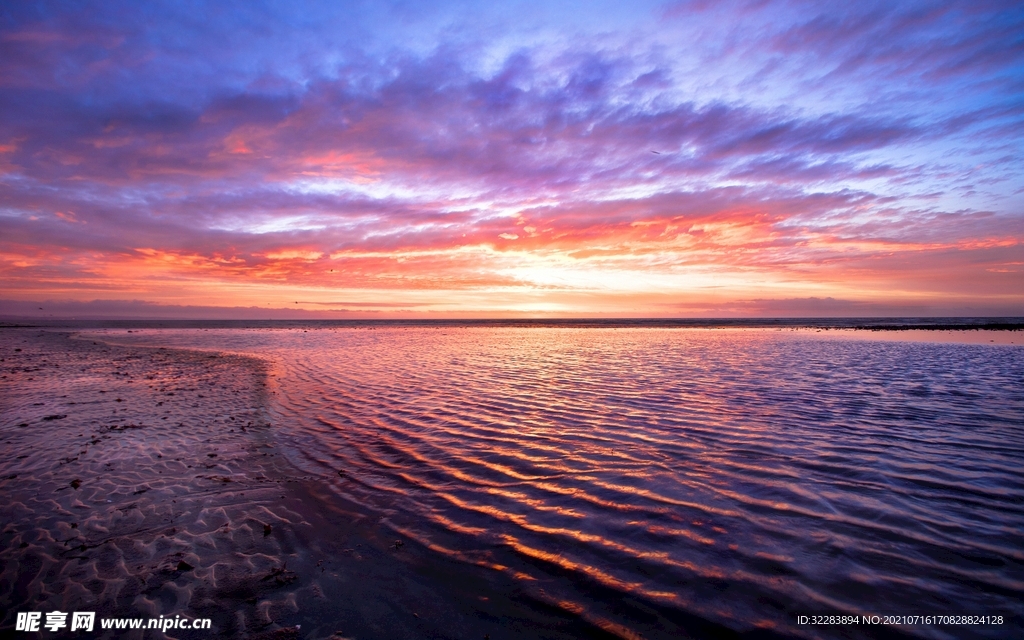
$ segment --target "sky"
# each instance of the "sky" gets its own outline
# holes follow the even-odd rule
[[[1024,6],[1017,2],[814,2],[810,1],[574,2],[20,2],[0,5],[0,314],[237,315],[288,313],[320,317],[638,317],[949,315],[1024,316]]]

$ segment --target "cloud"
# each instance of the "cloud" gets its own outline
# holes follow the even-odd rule
[[[1021,261],[1020,126],[1024,111],[1011,88],[1021,81],[1020,10],[1000,3],[830,6],[800,2],[680,4],[636,31],[561,24],[529,31],[500,14],[426,8],[399,21],[381,19],[398,10],[312,4],[308,16],[254,4],[193,19],[175,4],[14,7],[0,27],[0,268],[8,294],[95,296],[106,290],[162,296],[177,287],[242,286],[458,291],[592,288],[587,271],[645,286],[639,272],[684,291],[693,278],[719,274],[739,295],[760,281],[806,289],[863,287],[866,296],[894,287],[959,295],[972,277],[986,296],[1019,291],[1005,265]]]

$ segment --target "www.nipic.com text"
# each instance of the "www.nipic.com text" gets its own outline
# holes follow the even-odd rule
[[[92,632],[95,626],[96,618],[95,612],[69,612],[54,611],[45,614],[45,621],[43,612],[18,612],[15,631],[36,632],[40,631],[40,627],[52,632],[66,630]],[[99,623],[100,629],[153,629],[165,632],[172,629],[211,629],[212,621],[207,618],[190,619],[179,616],[172,618],[161,616],[157,618],[100,618]]]

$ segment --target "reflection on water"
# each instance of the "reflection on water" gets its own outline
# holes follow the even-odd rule
[[[629,628],[630,620],[611,593],[705,617],[740,630],[760,626],[803,635],[794,616],[814,612],[966,614],[1004,615],[1008,624],[996,628],[912,628],[905,631],[934,637],[1005,636],[1020,632],[1024,577],[1024,348],[856,341],[734,330],[521,328],[448,326],[286,330],[148,331],[135,339],[252,353],[275,362],[278,425],[291,447],[292,461],[306,468],[339,470],[337,491],[385,514],[396,531],[453,557],[507,572],[531,589],[610,628]]]

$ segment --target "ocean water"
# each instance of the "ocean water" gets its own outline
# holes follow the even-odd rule
[[[1023,347],[838,339],[814,333],[740,329],[614,328],[384,325],[380,326],[91,332],[110,341],[226,351],[258,356],[271,364],[271,419],[288,460],[304,469],[338,478],[330,490],[381,515],[397,535],[484,571],[502,571],[528,592],[627,637],[642,617],[647,630],[676,614],[697,616],[742,632],[758,628],[807,637],[859,632],[800,626],[797,615],[824,613],[1002,616],[1003,625],[911,625],[891,629],[922,638],[1019,637],[1024,629],[1024,359]]]

